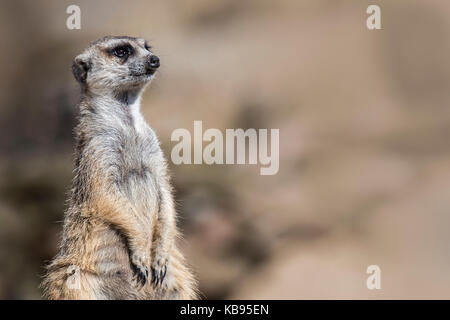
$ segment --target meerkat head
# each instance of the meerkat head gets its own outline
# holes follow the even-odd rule
[[[110,91],[117,93],[125,92],[131,90],[140,91],[151,81],[160,65],[160,61],[158,57],[152,53],[151,48],[144,39],[123,36],[119,37],[108,36],[95,41],[82,53],[75,58],[73,62],[72,68],[74,76],[79,83],[87,90],[94,90],[103,92]]]

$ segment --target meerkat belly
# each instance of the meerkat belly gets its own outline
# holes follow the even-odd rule
[[[103,225],[95,230],[95,240],[92,247],[93,262],[96,270],[99,275],[104,275],[111,276],[122,275],[126,270],[123,266],[129,266],[129,257],[125,238],[121,235],[119,231],[107,225]]]
[[[136,208],[140,212],[149,214],[153,214],[158,205],[158,190],[159,188],[152,164],[158,156],[156,146],[149,145],[149,141],[137,135],[132,141],[129,140],[123,144],[129,147],[122,153],[119,166],[121,170],[119,182],[122,188],[130,201]]]
[[[109,225],[102,225],[94,231],[96,240],[93,249],[93,261],[98,279],[98,286],[102,299],[131,299],[129,298],[139,299],[140,295],[131,284],[134,273],[130,262],[127,244],[125,237],[116,229]]]
[[[145,216],[153,213],[158,204],[157,194],[158,196],[158,188],[155,177],[152,174],[144,165],[139,167],[132,167],[127,169],[121,182],[124,191],[132,205],[141,213]]]

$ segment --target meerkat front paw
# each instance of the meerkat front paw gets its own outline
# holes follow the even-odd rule
[[[161,285],[166,275],[168,267],[168,259],[166,258],[160,257],[156,257],[153,261],[151,266],[152,276],[151,282],[155,287]]]
[[[149,274],[149,269],[147,265],[148,261],[148,257],[144,254],[145,255],[141,255],[134,253],[133,253],[131,257],[131,262],[134,268],[136,283],[142,286],[143,286],[147,283]]]

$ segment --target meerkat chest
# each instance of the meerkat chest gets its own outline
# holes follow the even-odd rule
[[[136,136],[131,136],[123,145],[125,146],[118,160],[118,165],[120,172],[118,181],[121,188],[133,204],[142,209],[142,212],[153,212],[152,208],[156,208],[157,204],[157,199],[154,195],[158,195],[159,183],[158,173],[153,164],[157,160],[158,152],[152,152],[156,147],[151,145],[151,141],[147,138]]]
[[[149,132],[148,127],[141,128],[142,132],[129,132],[120,143],[119,148],[119,155],[120,167],[127,171],[134,172],[138,172],[142,174],[152,173],[152,166],[159,161],[163,161],[160,158],[162,154],[156,137]]]
[[[118,167],[121,168],[121,181],[127,188],[134,193],[148,193],[150,190],[154,192],[158,185],[159,175],[161,171],[159,167],[164,161],[163,155],[156,136],[151,128],[147,125],[142,117],[136,117],[128,129],[121,135],[121,139],[118,145]]]

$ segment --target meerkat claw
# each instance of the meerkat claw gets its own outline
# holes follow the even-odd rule
[[[135,267],[136,271],[136,279],[137,283],[143,286],[145,285],[148,279],[148,269],[147,267],[141,268],[143,267]]]
[[[165,277],[167,272],[167,267],[166,265],[164,271],[162,275],[162,276],[163,281]]]
[[[161,285],[166,275],[167,271],[167,267],[165,264],[164,266],[158,267],[151,267],[152,275],[152,281],[151,281],[154,286],[158,286]]]
[[[150,281],[154,284],[157,284],[158,279],[157,274],[154,268],[152,266],[151,268],[152,276],[152,280]]]

